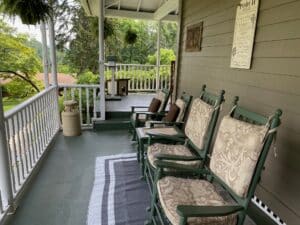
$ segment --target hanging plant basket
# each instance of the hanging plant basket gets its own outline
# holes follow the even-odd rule
[[[33,25],[34,25],[42,21],[46,21],[47,19],[51,14],[52,9],[51,8],[44,0],[2,0],[1,6],[1,10],[6,14],[10,15],[11,16],[19,16],[24,24]]]
[[[137,41],[137,37],[138,37],[136,32],[134,30],[130,29],[128,30],[127,31],[125,37],[125,42],[128,44],[133,44]]]

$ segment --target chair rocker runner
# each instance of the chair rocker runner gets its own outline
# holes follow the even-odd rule
[[[179,99],[177,99],[173,105],[178,109],[177,114],[178,115],[172,115],[173,119],[169,118],[163,118],[161,121],[147,121],[146,123],[146,127],[137,127],[136,130],[138,146],[137,147],[137,157],[139,162],[141,162],[142,171],[143,171],[144,165],[144,145],[148,143],[148,139],[149,137],[146,133],[151,131],[156,132],[170,133],[175,132],[176,135],[176,129],[172,127],[175,126],[179,128],[177,129],[181,129],[188,113],[188,109],[190,105],[192,98],[192,96],[185,93],[183,93]],[[169,112],[168,112],[166,117],[170,114],[172,114],[176,113],[171,111],[172,105]]]
[[[162,90],[158,90],[155,97],[153,98],[151,103],[149,107],[145,106],[131,106],[130,128],[129,130],[133,135],[133,139],[134,141],[136,136],[135,129],[137,127],[142,127],[145,125],[146,121],[155,118],[162,118],[165,114],[165,109],[169,100],[170,92],[167,88]]]
[[[249,204],[259,181],[264,164],[280,123],[280,118],[282,114],[282,110],[277,110],[273,116],[269,118],[263,116],[236,105],[230,114],[222,119],[211,156],[209,166],[195,169],[184,165],[163,160],[156,160],[154,164],[158,167],[155,179],[155,186],[152,197],[151,210],[151,219],[145,224],[157,224],[158,219],[162,224],[166,224],[165,218],[174,225],[243,225]],[[191,176],[182,178],[178,176],[183,171]],[[171,169],[175,170],[171,177],[169,170]]]
[[[201,168],[202,166],[210,146],[220,110],[220,107],[224,100],[224,91],[221,91],[219,95],[214,95],[206,91],[204,85],[202,92],[201,97],[194,99],[192,103],[190,112],[188,116],[184,131],[181,136],[167,135],[148,133],[150,137],[149,140],[147,154],[147,160],[146,160],[144,173],[151,192],[152,190],[154,176],[154,172],[156,167],[154,163],[155,159],[163,159],[176,162],[183,165],[187,165],[196,168]],[[163,144],[158,142],[168,142],[168,144]]]

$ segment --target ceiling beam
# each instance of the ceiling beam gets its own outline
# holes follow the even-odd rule
[[[155,18],[155,14],[158,10],[155,13],[151,12],[140,12],[142,11],[137,12],[136,10],[132,11],[130,10],[126,10],[120,9],[122,10],[108,8],[106,9],[105,10],[105,17],[118,18],[127,18],[143,20],[158,20]],[[99,3],[99,0],[81,0],[81,3],[85,11],[88,16],[99,16],[99,10],[96,10],[100,7],[97,7]],[[160,20],[166,21],[177,22],[178,20],[178,15],[171,15],[167,14],[166,16],[162,17],[162,19]],[[162,7],[168,2],[172,2],[175,0],[170,0],[168,1],[162,5]],[[121,0],[119,0],[120,4]]]
[[[154,15],[153,13],[143,12],[139,12],[127,10],[105,9],[105,17],[118,18],[127,18],[145,20],[156,20],[154,19]],[[161,20],[166,21],[176,21],[178,20],[178,16],[176,15],[167,15]]]
[[[171,12],[178,10],[179,2],[178,0],[169,0],[165,2],[156,10],[156,12],[154,14],[154,20],[161,20],[165,17]]]

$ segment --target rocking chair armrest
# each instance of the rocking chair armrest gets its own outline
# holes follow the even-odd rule
[[[134,113],[138,114],[136,115],[140,114],[138,115],[142,114],[147,115],[152,115],[150,116],[155,115],[160,115],[157,113],[146,111],[138,111]]]
[[[155,133],[147,132],[146,133],[150,138],[150,140],[149,138],[150,144],[153,139],[157,139],[162,140],[160,139],[167,140],[183,143],[185,142],[185,136],[181,135],[182,134],[176,135],[168,135],[159,133]]]
[[[244,210],[244,207],[239,205],[235,205],[217,206],[200,206],[182,205],[178,205],[176,210],[179,216],[187,218],[190,217],[206,217],[225,216],[230,215],[238,212]]]
[[[184,161],[192,161],[203,160],[198,156],[180,156],[176,155],[162,154],[156,154],[155,157],[160,160],[167,160]]]
[[[148,106],[131,106],[131,112],[135,112],[135,109],[147,109],[150,107]]]
[[[201,169],[186,165],[176,163],[172,162],[169,162],[161,160],[155,160],[154,163],[158,168],[163,169],[174,169],[178,171],[189,172],[189,173],[198,174],[210,174],[209,171],[205,170],[206,169]]]
[[[155,126],[153,125],[159,125],[174,126],[181,126],[185,123],[181,122],[175,122],[159,121],[150,121],[150,126],[153,127]]]

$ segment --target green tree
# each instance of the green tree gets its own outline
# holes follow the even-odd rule
[[[2,0],[0,3],[0,7],[1,11],[11,16],[19,16],[24,24],[31,24],[35,25],[41,21],[46,21],[49,16],[51,15],[51,8],[47,1],[43,0],[25,0],[27,1],[21,0]]]
[[[161,50],[160,48],[160,64],[163,65],[167,65],[171,64],[171,61],[173,61],[177,58],[176,57],[173,50],[171,49],[166,49],[162,48]],[[157,56],[156,58],[157,51],[155,54],[151,55],[148,56],[148,63],[153,65],[157,64],[156,63]]]
[[[27,46],[28,41],[28,37],[24,35],[17,34],[14,29],[10,27],[4,22],[0,19],[0,77],[6,79],[20,79],[31,85],[37,92],[39,92],[39,88],[34,78],[37,72],[41,71],[41,63],[34,49]]]

